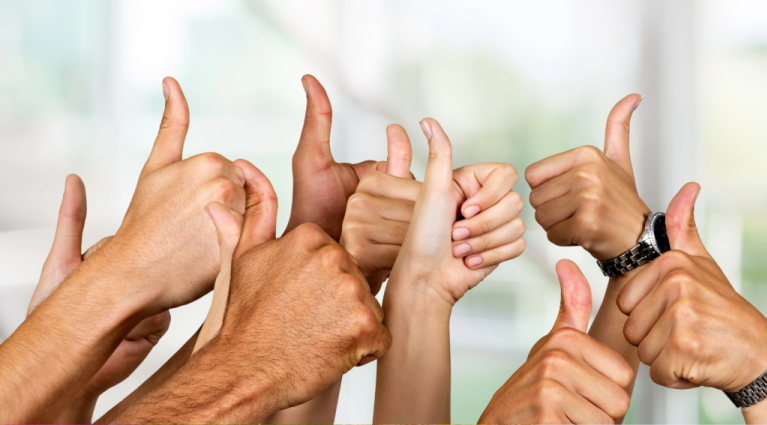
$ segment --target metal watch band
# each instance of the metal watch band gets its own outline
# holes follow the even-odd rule
[[[758,403],[767,397],[767,372],[765,372],[750,384],[736,392],[724,392],[737,408],[742,408],[749,407]]]
[[[659,257],[660,253],[655,249],[649,241],[643,240],[634,247],[622,254],[612,259],[597,262],[604,275],[610,277],[617,277],[648,263]]]

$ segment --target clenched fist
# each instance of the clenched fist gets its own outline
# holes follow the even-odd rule
[[[587,332],[591,308],[591,294],[588,282],[574,263],[563,259],[556,265],[562,292],[560,312],[551,332],[535,344],[528,357],[527,361],[495,394],[478,423],[612,423],[625,415],[629,408],[630,398],[624,389],[632,380],[633,374],[631,367],[618,353],[590,337]]]

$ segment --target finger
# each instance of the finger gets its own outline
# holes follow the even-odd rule
[[[622,417],[626,412],[630,403],[630,398],[624,389],[616,383],[594,369],[575,359],[566,352],[557,351],[557,355],[552,357],[552,352],[548,353],[550,358],[560,359],[551,362],[551,374],[556,376],[558,381],[571,392],[580,395],[603,412],[613,418]]]
[[[60,209],[53,243],[49,254],[44,263],[39,282],[35,289],[28,308],[27,315],[31,314],[34,310],[54,289],[60,285],[82,260],[80,255],[83,229],[87,212],[87,205],[84,185],[79,177],[73,174],[68,176],[66,180],[64,193]]]
[[[83,261],[108,244],[112,240],[113,236],[109,236],[101,239],[95,244],[86,250],[86,251],[82,256]]]
[[[641,362],[648,365],[652,365],[668,344],[670,335],[673,328],[673,323],[669,318],[669,314],[665,312],[637,347],[637,353]]]
[[[621,291],[617,298],[617,305],[622,312],[627,315],[631,315],[641,301],[645,299],[664,278],[671,271],[677,269],[684,269],[686,265],[690,262],[688,255],[683,252],[673,250],[664,254],[648,266],[639,271],[626,285]]]
[[[378,223],[380,219],[387,221],[394,221],[401,222],[406,224],[410,222],[415,203],[409,200],[384,197],[370,194],[359,190],[349,198],[345,215],[344,230],[349,224],[356,223]]]
[[[141,177],[153,171],[181,160],[184,142],[189,126],[189,111],[186,99],[177,81],[171,77],[166,77],[163,81],[163,92],[165,96],[165,107],[159,131],[152,150],[140,176]]]
[[[73,174],[66,177],[65,190],[61,205],[53,244],[48,258],[56,264],[70,264],[77,265],[81,260],[82,236],[87,213],[87,204],[85,188],[83,183],[79,176]]]
[[[222,204],[217,202],[213,202],[208,204],[205,208],[212,220],[216,228],[220,250],[221,265],[231,262],[231,258],[235,248],[240,238],[240,234],[242,229],[242,218],[237,216],[228,208]]]
[[[410,141],[406,131],[399,125],[394,124],[387,127],[386,131],[387,135],[387,143],[388,153],[386,165],[386,173],[393,176],[403,178],[408,178],[412,159],[412,149]]]
[[[590,151],[590,155],[595,157],[602,154],[598,148],[593,147],[577,148],[565,152],[559,153],[532,164],[525,169],[525,178],[532,190],[533,189],[551,179],[567,172],[584,160],[585,151]]]
[[[501,163],[486,163],[459,168],[453,172],[453,178],[467,198],[461,206],[461,213],[466,218],[472,218],[481,211],[485,211],[500,201],[504,196],[510,192],[517,181],[518,175],[515,168],[509,164]]]
[[[241,187],[227,178],[220,177],[208,183],[207,185],[210,195],[205,198],[209,200],[222,203],[225,206],[241,215],[245,213],[247,198],[247,193],[245,188]]]
[[[330,138],[332,119],[332,108],[327,94],[324,88],[314,76],[306,74],[302,78],[302,82],[307,98],[306,112],[304,124],[295,156],[304,156],[314,158],[317,163],[324,164],[333,160],[330,148]]]
[[[542,357],[552,350],[560,350],[568,353],[576,359],[581,360],[596,371],[621,387],[626,387],[632,381],[633,371],[630,365],[619,353],[583,332],[570,328],[559,328],[557,332],[551,333],[543,348],[537,351],[532,357]]]
[[[632,94],[625,97],[614,106],[608,116],[605,135],[605,143],[604,154],[619,165],[634,179],[633,169],[630,157],[629,144],[630,121],[634,110],[638,107],[642,100],[642,96],[636,94]]]
[[[666,310],[677,298],[672,291],[667,291],[665,285],[656,285],[646,297],[640,301],[629,316],[624,325],[624,336],[628,342],[633,345],[638,346],[650,332]]]
[[[614,419],[607,414],[592,403],[580,395],[575,393],[569,392],[567,397],[563,400],[562,407],[564,414],[568,420],[575,424],[610,424],[614,423]]]
[[[523,220],[519,216],[498,228],[484,235],[458,242],[454,242],[452,248],[453,257],[460,258],[475,254],[485,253],[495,249],[501,247],[511,244],[521,239],[525,231],[525,226]]]
[[[276,234],[277,202],[276,194],[268,178],[258,169],[246,160],[238,160],[233,164],[242,171],[245,176],[246,206],[241,236],[235,252],[235,259],[255,246],[274,239]]]
[[[711,258],[701,239],[696,226],[694,216],[694,205],[700,190],[700,186],[696,183],[688,183],[680,190],[670,203],[666,213],[665,222],[670,245],[672,249],[684,251],[688,254],[702,256]]]
[[[478,237],[493,231],[515,219],[523,209],[524,203],[520,195],[516,192],[510,191],[495,205],[468,219],[460,220],[453,224],[452,237],[453,241],[459,241],[464,240],[470,237]]]
[[[378,323],[374,336],[367,341],[361,348],[362,356],[358,357],[361,359],[357,366],[361,366],[370,362],[381,358],[391,346],[392,342],[391,334],[386,326],[381,323]]]
[[[537,186],[531,191],[529,198],[531,206],[536,209],[545,204],[555,199],[559,198],[568,194],[573,187],[573,180],[575,176],[575,170],[571,170],[552,178]]]
[[[401,245],[371,245],[364,251],[364,255],[353,256],[358,265],[361,270],[372,271],[391,270],[401,249]]]
[[[572,218],[579,208],[579,203],[577,198],[577,194],[573,193],[552,200],[538,207],[535,211],[535,219],[544,230],[548,232],[555,226]]]
[[[421,189],[422,183],[411,179],[398,178],[382,172],[375,171],[371,171],[362,178],[357,188],[357,192],[365,193],[379,197],[386,198],[401,199],[415,202]]]
[[[421,120],[421,126],[425,135],[429,142],[429,157],[424,180],[424,187],[428,184],[429,188],[423,190],[430,191],[437,190],[440,195],[449,191],[453,183],[452,176],[452,149],[450,141],[437,121],[429,118]]]
[[[165,311],[147,318],[143,320],[129,332],[125,339],[129,341],[137,341],[152,336],[156,337],[155,343],[166,333],[170,326],[171,318],[169,311]]]
[[[668,388],[677,389],[688,389],[698,387],[698,385],[692,383],[685,379],[680,378],[682,370],[678,369],[677,362],[675,357],[671,349],[666,347],[653,363],[650,368],[650,378],[657,384]]]
[[[588,324],[590,316],[592,303],[590,285],[576,264],[568,260],[562,260],[557,263],[556,268],[557,273],[561,287],[561,301],[560,310],[554,325],[552,331],[566,327],[575,329],[585,333],[588,329]]]

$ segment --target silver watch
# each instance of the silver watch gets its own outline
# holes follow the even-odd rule
[[[733,402],[736,407],[741,408],[749,407],[758,403],[767,397],[767,372],[765,372],[750,384],[736,392],[725,392],[728,398]]]
[[[597,262],[604,275],[610,277],[620,276],[643,265],[651,262],[662,254],[670,250],[669,242],[666,230],[664,213],[652,213],[647,216],[645,224],[644,231],[639,240],[637,245],[620,255],[614,258]]]

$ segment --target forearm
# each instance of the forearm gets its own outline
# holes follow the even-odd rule
[[[133,405],[164,383],[188,362],[193,352],[193,349],[197,341],[200,331],[198,330],[165,364],[146,381],[127,397],[115,406],[95,423],[111,423],[124,412]]]
[[[115,423],[259,423],[278,410],[287,406],[279,405],[277,395],[272,388],[269,374],[258,369],[259,363],[255,354],[250,357],[251,361],[246,364],[240,364],[230,360],[238,356],[231,356],[231,350],[243,349],[231,346],[217,337],[196,354],[174,374],[108,422]]]
[[[118,269],[117,265],[106,257],[100,261],[86,261],[49,297],[29,317],[0,347],[0,415],[5,421],[20,423],[53,422],[105,362],[127,333],[140,321],[153,313],[145,308],[149,294],[134,289],[136,280],[141,277],[137,270]]]
[[[373,423],[450,423],[450,393],[451,375],[449,329],[450,311],[441,300],[437,300],[431,290],[420,285],[396,286],[410,282],[398,282],[394,275],[390,280],[384,302],[384,323],[391,332],[393,344],[387,353],[378,362],[374,416]]]
[[[91,424],[96,404],[98,400],[98,396],[92,396],[80,394],[71,402],[61,414],[56,421],[57,424]]]
[[[334,423],[341,384],[340,379],[313,399],[301,405],[279,411],[266,419],[261,423],[268,424],[327,424]]]
[[[617,305],[617,298],[623,288],[626,284],[641,268],[620,277],[610,278],[606,292],[601,306],[588,333],[595,339],[613,349],[624,357],[631,366],[634,372],[634,378],[626,389],[631,396],[640,362],[637,353],[637,349],[626,340],[623,333],[624,326],[628,317],[620,311]]]
[[[762,402],[750,407],[741,410],[743,416],[746,424],[762,424],[767,423],[767,402],[763,401]]]

